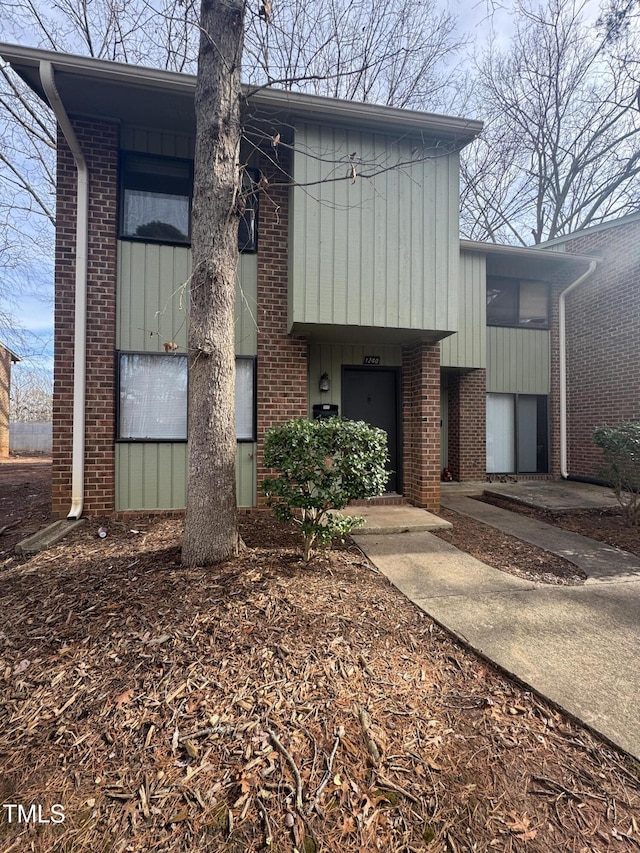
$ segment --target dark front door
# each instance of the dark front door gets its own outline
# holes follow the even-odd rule
[[[390,473],[386,488],[386,492],[399,492],[401,488],[398,418],[399,394],[398,370],[391,368],[344,367],[342,374],[342,413],[345,418],[364,421],[370,425],[382,428],[387,434],[389,460],[387,466]]]

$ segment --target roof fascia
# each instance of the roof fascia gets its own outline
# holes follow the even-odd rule
[[[491,255],[511,256],[516,258],[520,257],[524,259],[528,258],[551,263],[559,261],[569,263],[589,263],[601,260],[599,256],[572,254],[548,251],[542,248],[524,247],[461,239],[460,244],[461,250]]]
[[[259,88],[243,85],[244,93],[260,110],[268,113],[283,112],[302,118],[328,119],[347,124],[400,129],[413,134],[423,134],[430,139],[436,138],[454,142],[456,148],[461,148],[479,135],[483,125],[480,121],[395,108],[376,104],[367,104],[268,88]],[[90,79],[99,79],[142,89],[154,88],[163,91],[170,91],[194,97],[197,77],[187,74],[32,48],[0,43],[0,55],[18,71],[21,67],[35,70],[41,61],[50,61],[56,71]],[[36,89],[37,94],[46,101],[43,91]]]
[[[2,349],[9,354],[12,362],[15,363],[22,361],[20,357],[8,347],[0,342],[0,349]]]
[[[596,233],[632,224],[640,220],[640,212],[635,212],[615,219],[599,223],[546,241],[540,244],[540,246],[549,248],[562,245],[574,239],[581,238]]]

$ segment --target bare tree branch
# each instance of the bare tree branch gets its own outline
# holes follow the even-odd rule
[[[640,209],[640,193],[636,179],[640,128],[640,115],[637,108],[638,83],[631,48],[625,52],[619,43],[615,56],[594,27],[585,25],[581,18],[582,6],[574,0],[550,0],[541,8],[529,0],[518,0],[512,45],[504,51],[491,44],[479,63],[475,94],[477,102],[485,105],[486,124],[483,139],[466,153],[463,169],[464,180],[462,218],[463,232],[481,238],[515,240],[520,243],[537,242],[607,219],[613,209],[619,214]]]

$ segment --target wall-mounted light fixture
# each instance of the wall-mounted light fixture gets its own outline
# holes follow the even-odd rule
[[[330,389],[330,379],[328,373],[324,372],[321,376],[319,382],[319,390],[322,392],[328,392]]]

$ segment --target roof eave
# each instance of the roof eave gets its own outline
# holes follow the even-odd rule
[[[14,352],[8,347],[0,342],[0,349],[4,349],[9,355],[12,362],[15,363],[20,362],[22,359]]]
[[[244,92],[260,110],[269,113],[284,113],[301,118],[325,118],[343,123],[376,127],[392,127],[414,133],[421,133],[430,138],[438,138],[454,143],[454,147],[462,148],[480,134],[483,125],[480,121],[401,109],[374,104],[367,104],[268,88],[258,88],[244,85]],[[193,98],[197,79],[193,75],[44,50],[0,43],[0,54],[46,103],[46,98],[35,73],[42,61],[51,62],[56,71],[95,80],[100,80],[141,90],[155,89],[159,91],[171,92]]]
[[[553,262],[558,261],[568,263],[580,263],[589,264],[594,261],[598,262],[602,258],[595,256],[554,252],[543,248],[516,246],[506,244],[460,239],[460,246],[461,250],[477,252],[479,253],[529,258],[541,261]]]

